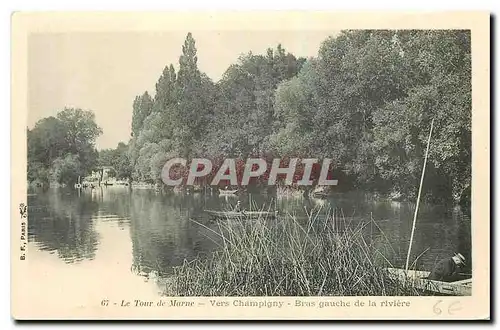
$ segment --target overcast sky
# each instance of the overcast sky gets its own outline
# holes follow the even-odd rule
[[[178,59],[182,51],[182,45],[188,31],[159,32],[141,32],[34,34],[29,37],[28,78],[29,83],[28,98],[28,127],[32,128],[38,119],[55,115],[66,106],[94,110],[97,124],[103,129],[103,133],[97,141],[97,149],[113,148],[121,141],[125,142],[129,140],[132,115],[132,104],[135,97],[147,90],[153,96],[155,85],[164,67],[172,62],[178,70]],[[216,82],[231,63],[235,63],[239,55],[251,51],[255,54],[264,54],[268,47],[276,47],[280,42],[286,50],[297,56],[316,56],[321,42],[336,32],[326,31],[199,31],[193,32],[198,52],[198,67]]]

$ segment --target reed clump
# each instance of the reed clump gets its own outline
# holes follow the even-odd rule
[[[384,270],[385,259],[381,253],[380,242],[376,245],[367,242],[363,235],[366,224],[359,224],[353,228],[347,224],[345,220],[328,211],[326,216],[320,217],[319,211],[310,213],[305,221],[299,222],[296,217],[290,214],[271,219],[266,218],[250,219],[243,217],[218,221],[215,231],[220,237],[220,247],[209,259],[188,261],[176,268],[166,287],[165,294],[179,296],[405,296],[420,294],[409,284],[405,284],[398,281]],[[390,267],[387,260],[385,267]]]

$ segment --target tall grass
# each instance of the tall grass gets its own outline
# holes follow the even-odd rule
[[[206,228],[217,233],[220,238],[220,247],[209,259],[201,260],[185,261],[183,265],[175,268],[174,273],[166,288],[166,295],[191,296],[310,296],[333,295],[341,296],[418,295],[417,291],[408,284],[401,283],[387,273],[383,267],[391,266],[383,254],[387,247],[379,241],[367,242],[363,234],[366,224],[359,224],[354,228],[346,222],[345,217],[339,217],[331,211],[321,218],[319,210],[308,214],[307,220],[301,223],[291,213],[274,219],[266,218],[250,219],[243,217],[235,219],[224,219],[218,222],[215,230]]]

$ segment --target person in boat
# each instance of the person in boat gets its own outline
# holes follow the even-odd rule
[[[233,211],[237,212],[241,212],[241,203],[242,202],[238,201]]]
[[[428,277],[429,280],[434,280],[448,282],[453,280],[458,273],[465,265],[465,258],[462,254],[458,253],[455,256],[441,260],[434,268]]]

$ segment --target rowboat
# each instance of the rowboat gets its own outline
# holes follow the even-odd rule
[[[463,279],[451,282],[446,282],[426,279],[431,272],[425,271],[407,270],[396,268],[386,268],[387,271],[397,279],[402,282],[407,281],[411,281],[411,284],[416,288],[424,291],[447,295],[458,296],[472,296],[472,278]]]
[[[237,189],[235,190],[221,190],[219,191],[219,195],[232,195],[236,194],[238,190]]]
[[[327,187],[325,186],[317,186],[314,190],[310,192],[310,196],[312,197],[319,198],[324,198],[328,197],[329,193]]]
[[[223,211],[207,210],[203,210],[207,213],[213,217],[218,218],[265,218],[274,217],[276,216],[276,212],[261,211]]]

